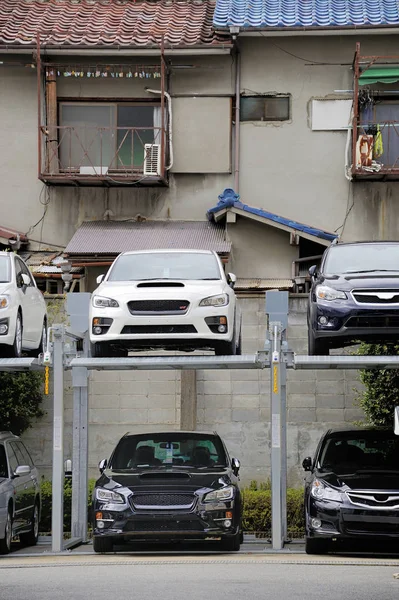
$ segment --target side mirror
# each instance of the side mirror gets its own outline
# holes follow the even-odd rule
[[[240,467],[240,462],[238,459],[234,458],[232,458],[232,468],[234,475],[236,475],[237,477]]]
[[[317,265],[312,265],[309,269],[309,274],[312,278],[315,277],[315,276],[317,272]]]
[[[227,280],[229,285],[233,288],[234,288],[236,281],[236,275],[232,273],[228,273]]]
[[[97,284],[101,284],[105,277],[105,274],[100,274],[102,275],[99,275],[96,279]]]
[[[303,460],[302,465],[304,470],[306,471],[310,471],[312,467],[312,459],[311,457],[307,457]]]
[[[98,466],[101,473],[107,468],[107,459],[102,459],[99,464]]]
[[[27,465],[21,465],[17,467],[14,474],[17,476],[27,475],[31,473],[31,467]]]
[[[31,281],[28,275],[24,273],[22,273],[21,276],[22,284],[26,286],[29,286],[31,282]]]

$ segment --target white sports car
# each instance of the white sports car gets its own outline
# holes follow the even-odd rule
[[[21,357],[23,351],[30,351],[37,355],[44,351],[47,343],[47,319],[46,304],[42,294],[38,289],[28,267],[20,257],[11,252],[0,252],[0,354],[12,357]]]
[[[97,279],[98,287],[92,294],[90,310],[90,339],[92,346],[92,356],[126,356],[128,351],[145,350],[156,348],[189,351],[196,349],[213,349],[217,355],[241,354],[241,317],[233,288],[236,277],[232,274],[225,276],[222,263],[215,252],[200,250],[151,250],[123,253],[118,256],[105,276],[101,274]]]

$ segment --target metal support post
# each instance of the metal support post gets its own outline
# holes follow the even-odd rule
[[[285,398],[286,378],[286,365],[282,355],[282,340],[283,334],[286,330],[288,321],[288,293],[271,291],[266,293],[266,312],[269,318],[268,337],[268,343],[271,373],[271,475],[272,497],[272,548],[279,551],[283,548],[286,529],[286,466],[284,462],[286,455],[286,402]]]
[[[53,459],[52,482],[52,552],[61,552],[63,549],[63,507],[64,485],[64,458],[63,454],[64,444],[64,373],[63,356],[64,328],[61,324],[52,326],[53,348],[53,381],[54,393],[53,426]]]
[[[73,445],[72,468],[72,537],[71,544],[75,544],[80,541],[87,542],[87,508],[88,486],[88,372],[86,368],[82,367],[73,367],[72,372],[73,396]]]

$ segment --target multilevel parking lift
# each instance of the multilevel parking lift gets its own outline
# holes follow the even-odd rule
[[[289,349],[287,339],[288,313],[288,292],[270,291],[266,293],[266,310],[267,322],[265,348],[252,355],[230,356],[193,355],[189,356],[154,356],[115,358],[89,358],[87,331],[75,331],[61,324],[54,325],[50,329],[48,353],[38,359],[23,358],[17,359],[0,359],[0,371],[22,371],[43,369],[45,365],[51,366],[53,375],[54,410],[53,429],[52,518],[52,551],[58,553],[78,544],[87,542],[88,448],[88,374],[90,370],[171,370],[248,369],[270,369],[271,443],[272,540],[272,550],[283,550],[287,534],[286,501],[287,476],[286,391],[286,369],[340,369],[399,368],[399,356],[318,356],[296,355]],[[72,524],[71,539],[65,543],[63,539],[64,440],[64,372],[71,369],[73,392],[73,444],[72,467]],[[75,303],[82,296],[81,306],[87,305],[87,294],[67,294],[67,300],[72,296]],[[80,315],[79,324],[88,323],[88,308],[84,308]],[[399,433],[399,406],[395,414],[395,433]]]

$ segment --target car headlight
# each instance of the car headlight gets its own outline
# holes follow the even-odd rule
[[[216,490],[205,495],[204,500],[206,502],[211,502],[227,501],[233,499],[234,495],[234,486],[229,486],[218,490]]]
[[[96,499],[105,502],[107,502],[119,504],[123,504],[126,502],[124,497],[121,495],[113,491],[102,488],[97,488],[96,491]]]
[[[7,308],[10,304],[10,298],[8,295],[2,294],[4,295],[0,295],[0,309],[2,309]]]
[[[229,298],[228,294],[219,294],[221,295],[216,295],[212,296],[202,299],[200,303],[199,302],[199,306],[216,306],[214,307],[226,306],[229,302]]]
[[[340,492],[326,485],[319,480],[315,479],[312,484],[311,489],[311,494],[315,499],[322,500],[326,500],[341,501],[342,499]]]
[[[99,296],[93,296],[92,301],[92,302],[93,307],[103,308],[114,307],[119,307],[119,303],[115,300],[111,298]]]
[[[330,301],[338,299],[347,299],[346,293],[342,291],[336,290],[327,286],[321,285],[316,287],[316,294],[317,298],[324,300]]]

